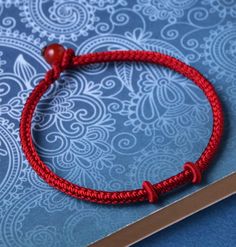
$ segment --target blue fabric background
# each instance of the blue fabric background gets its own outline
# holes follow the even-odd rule
[[[204,246],[211,247],[220,246],[225,247],[223,246],[231,247],[236,246],[236,218],[234,217],[236,210],[236,196],[234,195],[200,212],[195,214],[189,218],[186,219],[138,243],[133,245],[133,247],[154,247],[158,246],[165,247],[200,247]]]
[[[235,170],[236,129],[235,125],[236,115],[236,1],[206,0],[167,0],[163,1],[145,0],[130,1],[120,0],[57,1],[41,0],[0,0],[0,165],[0,246],[28,247],[45,246],[84,246],[196,190]],[[51,188],[38,177],[30,167],[21,150],[19,138],[19,120],[22,108],[29,93],[42,77],[49,67],[40,54],[41,48],[51,42],[58,42],[75,49],[78,54],[104,50],[131,49],[152,50],[172,55],[197,68],[214,84],[223,102],[226,121],[224,140],[218,154],[200,186],[188,186],[165,197],[156,205],[143,204],[127,206],[103,206],[75,200]],[[160,181],[180,171],[185,161],[195,161],[208,142],[212,126],[212,118],[209,105],[201,91],[190,81],[172,71],[157,66],[139,63],[116,63],[94,65],[65,73],[54,85],[41,100],[34,117],[32,131],[35,144],[42,160],[58,174],[75,183],[96,189],[113,190],[131,189],[140,187],[143,180]]]

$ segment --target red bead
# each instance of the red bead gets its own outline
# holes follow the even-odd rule
[[[198,165],[197,167],[194,163],[190,162],[186,162],[183,167],[184,167],[184,171],[185,169],[189,169],[192,173],[193,174],[192,183],[195,184],[200,183],[202,178],[202,175],[198,167]]]
[[[60,63],[63,57],[63,56],[65,49],[62,45],[55,43],[54,44],[50,44],[49,46],[44,47],[42,51],[42,55],[48,63],[52,65],[55,64]]]
[[[150,203],[154,203],[158,201],[158,196],[157,192],[152,184],[148,181],[144,181],[142,185],[143,189],[146,190],[147,194],[148,200]]]

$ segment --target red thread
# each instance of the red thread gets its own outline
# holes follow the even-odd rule
[[[218,149],[223,132],[223,127],[224,123],[222,107],[220,100],[213,86],[209,81],[194,68],[184,63],[179,60],[168,55],[150,51],[108,51],[75,56],[73,49],[66,49],[64,53],[56,63],[52,63],[52,69],[46,72],[44,79],[36,86],[30,94],[24,106],[20,121],[20,136],[22,148],[30,164],[40,177],[45,180],[48,184],[65,193],[76,198],[93,202],[107,204],[116,204],[140,202],[146,200],[153,201],[156,195],[152,191],[158,191],[159,196],[190,182],[199,182],[201,173],[208,168],[210,162]],[[31,122],[36,107],[40,99],[54,81],[59,78],[61,72],[67,69],[73,69],[93,63],[110,62],[115,61],[133,61],[153,63],[167,67],[181,74],[191,80],[202,90],[209,101],[213,115],[213,123],[212,134],[206,147],[194,166],[187,163],[183,171],[169,178],[150,186],[144,181],[144,188],[135,190],[110,192],[108,191],[99,191],[79,186],[70,182],[54,173],[40,158],[34,146],[31,134]]]
[[[148,181],[144,181],[142,185],[143,189],[146,190],[147,194],[148,201],[151,203],[157,202],[158,200],[158,195],[156,191],[154,186]]]
[[[198,167],[198,165],[197,167],[194,163],[190,162],[186,162],[183,167],[185,169],[183,170],[188,170],[189,169],[192,173],[193,174],[192,181],[193,184],[196,184],[201,182],[202,176],[200,171]]]

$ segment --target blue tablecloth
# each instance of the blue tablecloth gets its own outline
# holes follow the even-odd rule
[[[45,246],[83,246],[104,236],[198,189],[235,170],[236,129],[235,125],[236,115],[236,1],[206,0],[167,0],[163,1],[145,0],[130,1],[124,0],[72,0],[68,1],[56,0],[5,0],[0,2],[0,191],[0,246],[28,247]],[[19,120],[23,105],[28,95],[43,76],[49,66],[40,55],[41,50],[47,43],[60,42],[65,46],[74,48],[77,54],[108,50],[130,49],[159,51],[178,58],[200,70],[215,86],[223,102],[226,121],[224,140],[211,169],[206,173],[202,184],[198,186],[188,186],[163,198],[157,205],[142,204],[129,206],[105,206],[83,202],[69,197],[55,190],[42,181],[31,168],[21,149],[19,137]],[[192,82],[170,70],[149,64],[135,63],[114,63],[110,64],[97,64],[64,73],[61,77],[42,98],[37,108],[32,127],[34,142],[43,161],[60,176],[80,185],[103,190],[122,190],[140,188],[143,181],[157,182],[181,171],[185,161],[195,161],[206,146],[211,133],[212,117],[209,105],[202,92]]]

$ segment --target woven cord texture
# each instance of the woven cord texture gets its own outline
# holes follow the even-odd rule
[[[222,108],[220,100],[212,84],[194,68],[186,64],[175,58],[157,52],[145,51],[113,51],[94,53],[79,56],[75,56],[73,49],[67,49],[64,53],[63,57],[60,63],[53,65],[51,70],[47,71],[44,78],[39,83],[30,94],[23,109],[20,122],[20,135],[22,147],[27,159],[32,167],[41,178],[45,180],[48,184],[65,193],[76,198],[93,202],[105,204],[118,204],[139,202],[148,200],[148,193],[144,188],[135,190],[114,192],[94,190],[74,184],[55,174],[40,158],[34,146],[31,134],[31,123],[35,109],[40,99],[50,86],[56,80],[60,77],[60,73],[67,69],[75,69],[82,66],[94,63],[121,61],[127,61],[146,62],[164,66],[169,68],[179,73],[193,81],[204,93],[210,104],[213,116],[213,124],[212,133],[208,143],[203,152],[194,164],[201,174],[209,165],[219,146],[223,132],[224,121]],[[194,175],[191,169],[183,169],[183,171],[167,179],[152,185],[154,189],[159,196],[166,193],[174,189],[192,181]]]

